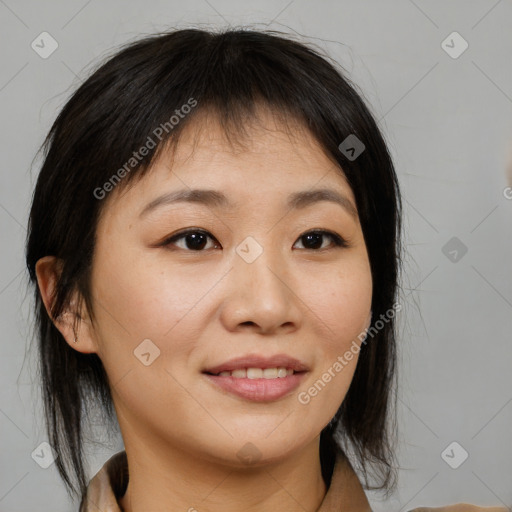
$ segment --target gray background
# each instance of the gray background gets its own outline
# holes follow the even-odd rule
[[[239,3],[232,0],[158,1],[54,1],[48,2],[0,0],[0,103],[2,111],[0,194],[1,265],[0,270],[1,374],[0,401],[0,511],[64,511],[77,509],[67,498],[54,464],[43,470],[30,455],[46,439],[35,372],[35,352],[25,355],[29,342],[31,319],[24,267],[23,248],[30,197],[40,163],[31,161],[60,108],[92,66],[123,42],[154,31],[174,27],[244,25],[299,33],[334,57],[358,85],[379,120],[394,157],[404,197],[406,257],[400,320],[400,476],[398,492],[385,503],[376,493],[367,492],[375,511],[405,510],[422,505],[436,506],[462,501],[480,504],[512,504],[512,342],[512,200],[506,199],[506,171],[512,159],[512,1],[504,0],[411,1],[349,1],[263,0]],[[111,454],[122,448],[122,440],[115,439],[104,446],[89,445],[91,477]],[[440,455],[451,442],[457,441],[470,455],[458,469],[452,469]],[[44,60],[30,46],[43,31],[48,31],[60,46]],[[470,46],[456,59],[443,50],[442,42],[456,30]],[[460,40],[448,40],[452,52],[462,49]],[[455,462],[460,455],[459,447],[450,454]]]

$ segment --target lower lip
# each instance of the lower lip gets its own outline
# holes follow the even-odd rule
[[[256,402],[270,402],[286,396],[298,387],[306,372],[299,372],[285,377],[272,379],[259,378],[255,379],[243,378],[237,378],[230,376],[220,376],[208,374],[204,374],[210,382],[224,390],[245,399]]]

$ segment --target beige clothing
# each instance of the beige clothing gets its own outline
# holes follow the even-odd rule
[[[121,451],[112,456],[89,482],[86,499],[81,503],[79,512],[123,512],[118,499],[124,495],[128,482],[128,465],[125,451]],[[339,456],[336,461],[330,486],[317,512],[359,512],[372,512],[369,503],[360,482],[346,459]]]
[[[124,495],[128,482],[128,465],[125,451],[121,451],[111,457],[91,480],[87,489],[87,498],[81,503],[79,512],[123,512],[117,499]],[[330,486],[317,512],[372,512],[369,503],[360,482],[346,459],[339,456],[336,461]],[[459,504],[438,508],[417,508],[410,512],[507,512],[511,509],[500,507],[483,508],[468,504]]]

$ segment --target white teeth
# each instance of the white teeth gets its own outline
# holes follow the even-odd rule
[[[267,368],[263,370],[263,377],[266,379],[272,379],[277,378],[279,374],[279,370],[276,368]]]
[[[262,378],[268,379],[283,378],[294,373],[294,369],[288,369],[284,367],[277,367],[275,368],[267,368],[263,369],[259,368],[255,368],[239,369],[231,371],[224,371],[219,373],[218,376],[224,377],[231,376],[237,378],[259,379]]]
[[[247,371],[247,378],[249,379],[253,379],[262,378],[263,376],[263,370],[260,368],[248,368]]]

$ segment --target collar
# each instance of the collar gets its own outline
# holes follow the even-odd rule
[[[123,450],[110,457],[90,481],[87,488],[87,493],[80,505],[79,512],[122,512],[118,499],[125,493],[128,482],[128,466],[126,452]],[[330,486],[317,512],[337,512],[342,509],[346,512],[372,512],[369,503],[361,485],[349,461],[343,455],[339,454],[336,459]]]

